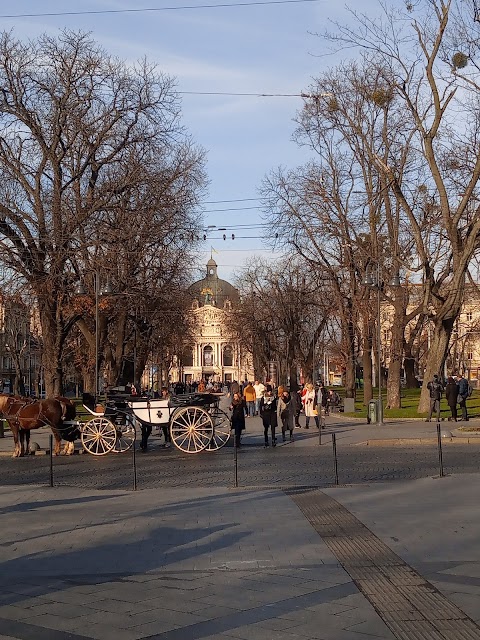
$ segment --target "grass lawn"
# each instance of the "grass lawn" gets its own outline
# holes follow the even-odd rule
[[[384,418],[426,418],[429,413],[418,413],[417,410],[421,389],[401,389],[401,409],[390,409],[386,408],[386,390],[383,388],[383,394]],[[363,388],[356,391],[355,408],[355,413],[345,413],[348,415],[366,419],[367,413],[367,408],[364,404]],[[480,416],[480,391],[474,390],[472,396],[467,399],[467,407],[469,417],[476,417]],[[451,414],[450,410],[444,397],[441,399],[441,417],[446,420]],[[375,400],[378,396],[376,387],[372,392]],[[341,388],[339,392],[341,397],[345,397],[345,390]]]

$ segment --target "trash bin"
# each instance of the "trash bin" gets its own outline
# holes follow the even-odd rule
[[[370,400],[368,404],[367,413],[367,423],[369,424],[373,422],[377,422],[378,410],[378,401],[376,400]]]

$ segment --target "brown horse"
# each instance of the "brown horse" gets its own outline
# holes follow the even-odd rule
[[[59,456],[61,443],[63,418],[65,410],[60,401],[55,399],[34,400],[29,398],[0,394],[0,411],[8,423],[13,434],[15,446],[13,457],[21,457],[28,453],[30,430],[45,426],[49,426],[52,430],[55,440],[54,454]],[[25,447],[25,435],[27,439],[27,451]]]

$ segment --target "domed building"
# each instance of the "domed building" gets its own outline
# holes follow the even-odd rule
[[[192,310],[196,328],[191,352],[184,354],[182,364],[183,382],[188,383],[200,380],[225,383],[237,380],[253,379],[252,354],[244,352],[244,347],[233,340],[229,334],[226,322],[227,314],[235,313],[240,301],[239,291],[228,282],[218,277],[216,263],[211,256],[206,265],[206,276],[190,286],[189,291],[192,296]]]

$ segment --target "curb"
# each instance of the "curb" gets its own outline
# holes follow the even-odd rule
[[[372,439],[357,443],[355,446],[398,446],[414,444],[421,445],[428,445],[437,444],[438,440],[437,438],[392,438],[390,439]],[[480,439],[477,435],[473,437],[442,437],[441,439],[442,443],[461,444],[480,444]]]

